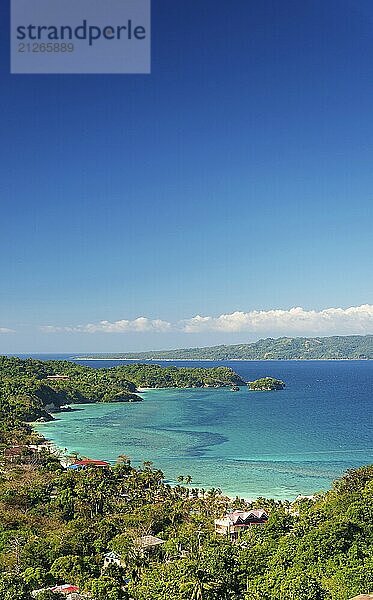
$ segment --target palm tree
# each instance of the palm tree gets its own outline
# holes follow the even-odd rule
[[[216,589],[220,586],[216,581],[208,581],[209,576],[206,572],[201,569],[197,568],[198,569],[192,569],[190,574],[192,579],[182,584],[181,589],[187,593],[186,599],[191,600],[205,600],[207,597],[206,592]]]
[[[143,469],[146,471],[150,471],[152,470],[153,462],[151,461],[143,461]]]
[[[124,454],[122,454],[118,456],[117,460],[117,464],[127,465],[130,466],[131,462],[131,461],[130,457]]]

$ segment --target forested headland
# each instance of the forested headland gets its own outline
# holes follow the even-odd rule
[[[127,402],[142,401],[136,388],[149,387],[159,388],[170,387],[182,388],[187,387],[221,387],[245,383],[232,369],[225,367],[217,367],[209,369],[193,368],[161,367],[157,365],[138,365],[120,366],[104,369],[97,369],[85,366],[69,361],[46,361],[0,356],[0,410],[21,420],[30,421],[50,418],[48,413],[58,411],[63,406],[70,404],[100,402]]]
[[[189,348],[160,351],[151,351],[136,353],[96,354],[87,356],[84,358],[94,358],[144,360],[211,360],[215,361],[226,360],[354,360],[373,359],[373,335],[362,336],[352,335],[350,336],[313,337],[295,337],[267,338],[251,343],[195,348]]]

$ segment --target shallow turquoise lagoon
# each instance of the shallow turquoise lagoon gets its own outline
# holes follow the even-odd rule
[[[61,447],[94,458],[113,461],[122,453],[129,455],[136,466],[147,459],[163,470],[168,481],[175,482],[178,475],[191,474],[195,487],[218,487],[228,494],[248,498],[260,496],[292,499],[299,494],[309,494],[328,488],[333,480],[348,468],[373,462],[372,417],[373,391],[372,387],[373,363],[368,361],[290,361],[256,362],[236,361],[223,363],[232,367],[246,380],[268,375],[283,379],[287,385],[286,390],[275,392],[251,392],[245,386],[235,393],[227,389],[152,390],[142,393],[143,403],[78,405],[73,412],[58,415],[58,421],[38,426],[40,432]],[[89,367],[117,366],[118,361],[88,361]],[[212,366],[216,363],[192,362],[193,366]],[[192,364],[176,362],[179,366]]]

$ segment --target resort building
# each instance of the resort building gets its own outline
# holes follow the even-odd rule
[[[269,517],[265,510],[261,509],[254,509],[249,511],[237,510],[227,514],[223,518],[215,520],[215,532],[219,534],[228,536],[235,540],[238,536],[238,535],[249,528],[254,525],[263,525],[267,522]]]

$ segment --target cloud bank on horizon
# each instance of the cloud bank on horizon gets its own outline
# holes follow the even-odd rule
[[[162,333],[175,331],[188,334],[220,332],[228,334],[241,332],[271,335],[275,334],[296,335],[368,334],[373,332],[373,305],[366,304],[347,308],[328,308],[320,311],[312,310],[306,310],[300,307],[295,307],[288,310],[277,309],[269,310],[254,310],[247,312],[238,311],[218,316],[196,316],[173,323],[158,319],[150,319],[146,317],[139,317],[133,320],[124,319],[112,322],[105,320],[95,323],[73,326],[42,326],[42,331],[46,333],[114,333],[145,332]]]
[[[152,320],[145,317],[139,317],[133,320],[128,320],[124,319],[112,322],[105,320],[99,322],[95,324],[91,323],[84,325],[62,327],[58,326],[41,326],[42,331],[49,333],[69,332],[74,333],[116,333],[139,332],[163,332],[170,331],[172,327],[171,323],[157,319]]]

